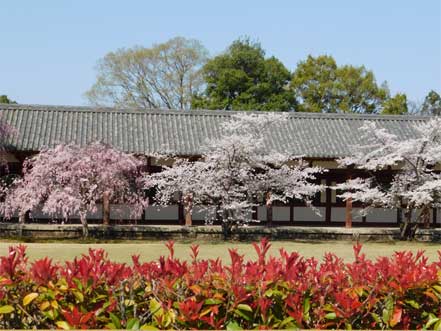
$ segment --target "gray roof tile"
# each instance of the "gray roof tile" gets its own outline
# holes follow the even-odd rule
[[[44,147],[52,147],[59,143],[74,143],[83,145],[96,141],[107,143],[127,152],[146,154],[168,151],[181,155],[199,155],[204,142],[210,138],[219,137],[221,123],[229,118],[232,112],[224,111],[189,111],[118,109],[106,108],[26,105],[0,104],[0,111],[4,119],[19,132],[7,142],[11,148],[23,151],[37,151]],[[404,139],[415,135],[414,123],[427,120],[428,117],[414,116],[389,116],[301,113],[290,113],[289,121],[270,133],[266,141],[268,148],[312,158],[333,158],[348,155],[351,145],[360,141],[359,127],[367,120],[373,120]]]

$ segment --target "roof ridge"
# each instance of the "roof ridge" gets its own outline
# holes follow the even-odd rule
[[[101,106],[83,106],[61,105],[51,105],[29,104],[10,104],[0,103],[0,110],[12,110],[35,111],[49,111],[72,112],[81,112],[100,113],[105,112],[112,113],[135,114],[168,114],[191,115],[196,113],[214,115],[228,114],[232,113],[231,111],[219,110],[183,110],[159,108],[139,109],[141,108],[121,108]]]
[[[204,115],[229,116],[236,113],[242,113],[257,114],[268,113],[263,111],[245,111],[217,110],[200,109],[190,110],[182,110],[158,108],[154,109],[126,108],[107,107],[95,106],[50,105],[30,104],[8,104],[0,103],[0,110],[45,111],[80,112],[100,113],[103,112],[113,113],[134,114],[159,114],[182,115]],[[319,113],[297,112],[288,112],[290,117],[301,118],[334,119],[359,120],[359,119],[374,120],[390,120],[394,121],[413,120],[426,120],[433,116],[427,115],[391,115],[369,114],[341,113]]]

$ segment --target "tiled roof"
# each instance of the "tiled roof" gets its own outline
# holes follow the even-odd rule
[[[0,111],[4,119],[19,131],[8,143],[10,148],[23,151],[37,151],[44,147],[50,147],[60,143],[74,143],[84,145],[91,142],[98,141],[110,144],[119,149],[129,152],[144,154],[168,151],[181,155],[199,155],[203,144],[207,139],[220,136],[220,124],[229,118],[232,112],[226,111],[183,111],[161,110],[119,110],[111,108],[103,108],[0,104]],[[425,121],[429,117],[403,116],[327,114],[307,113],[290,113],[288,122],[270,133],[266,140],[268,148],[310,158],[333,158],[347,155],[351,145],[360,141],[359,127],[367,120],[373,120],[404,139],[415,134],[413,124],[419,121]]]

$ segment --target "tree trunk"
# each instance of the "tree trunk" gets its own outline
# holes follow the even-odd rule
[[[224,214],[224,218],[222,221],[222,227],[223,239],[225,240],[229,240],[231,237],[232,233],[232,229],[234,222],[233,216],[234,216],[231,210],[229,210]]]
[[[20,213],[19,216],[18,231],[17,236],[21,238],[23,234],[23,228],[25,221],[26,217],[26,213]]]
[[[430,226],[430,208],[426,206],[424,206],[421,211],[419,218],[420,223],[421,223],[424,228],[429,228]]]
[[[271,192],[267,192],[266,197],[266,206],[267,222],[267,226],[271,227],[272,226],[273,218],[273,211],[271,197]]]
[[[229,223],[229,221],[223,220],[222,225],[222,229],[223,239],[225,240],[229,240],[231,236],[231,227]]]
[[[82,226],[82,233],[83,239],[87,238],[89,234],[87,219],[86,218],[84,214],[80,215],[80,219]]]
[[[102,212],[103,216],[102,223],[103,225],[108,226],[110,222],[110,207],[109,192],[105,191],[103,194],[103,208]]]
[[[223,222],[223,218],[220,211],[220,204],[218,204],[216,205],[216,209],[215,214],[216,212],[215,218],[217,223],[222,224]]]
[[[185,195],[183,201],[184,205],[185,221],[185,225],[187,226],[191,226],[192,224],[192,198],[190,194],[186,194],[188,195]]]
[[[418,226],[418,224],[417,223],[413,224],[412,221],[412,209],[407,209],[406,207],[404,214],[404,222],[401,227],[400,236],[401,240],[411,240],[414,238],[416,230]]]

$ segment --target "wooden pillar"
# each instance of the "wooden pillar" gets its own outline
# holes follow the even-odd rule
[[[184,225],[185,223],[185,214],[182,196],[181,197],[179,200],[178,209],[178,221],[179,225]]]
[[[183,196],[184,212],[185,225],[187,226],[191,226],[192,224],[192,198],[191,194],[187,194]]]
[[[345,221],[345,227],[348,228],[352,228],[352,198],[348,198],[346,201]]]
[[[266,206],[267,222],[267,226],[272,226],[273,218],[273,213],[271,197],[271,192],[267,192],[266,197]]]
[[[258,219],[258,208],[257,206],[253,206],[252,209],[252,219],[253,221],[257,221]]]
[[[328,177],[328,179],[326,179],[326,185],[327,187],[325,191],[326,197],[325,216],[325,221],[326,223],[330,223],[331,221],[332,203],[332,190],[328,187],[331,186],[331,181]]]
[[[345,227],[348,228],[352,228],[352,198],[348,198],[346,201],[345,220]],[[347,180],[351,180],[352,177],[350,173],[349,176],[348,175]]]
[[[109,192],[105,191],[103,194],[103,203],[102,218],[103,216],[102,224],[105,225],[109,225],[110,221],[110,209]]]
[[[289,220],[291,225],[294,225],[294,205],[292,201],[290,204],[290,220]]]

